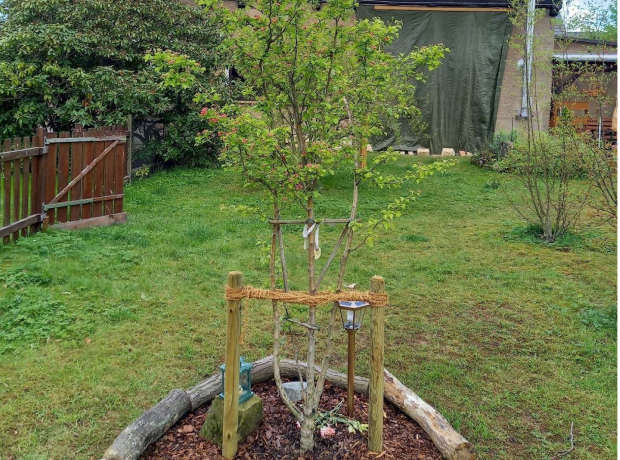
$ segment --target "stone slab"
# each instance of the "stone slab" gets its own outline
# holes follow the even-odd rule
[[[430,150],[425,148],[418,148],[417,151],[417,155],[420,156],[430,156]]]
[[[302,382],[297,381],[293,382],[289,382],[283,383],[283,388],[285,392],[289,398],[292,402],[297,402],[303,399]],[[306,390],[307,388],[307,383],[303,381],[303,389]]]
[[[455,150],[452,148],[443,148],[441,154],[441,156],[455,156]]]
[[[263,417],[263,401],[256,395],[254,395],[239,406],[238,442],[241,443],[253,432],[257,429]],[[223,439],[223,409],[224,403],[223,399],[216,397],[212,403],[200,432],[202,436],[221,446]]]

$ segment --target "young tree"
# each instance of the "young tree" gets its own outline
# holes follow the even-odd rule
[[[322,6],[305,0],[254,0],[246,3],[245,10],[229,11],[213,2],[202,2],[220,17],[228,32],[222,47],[228,54],[229,63],[242,75],[248,85],[246,98],[256,101],[252,107],[244,109],[234,104],[222,104],[216,94],[205,94],[197,98],[205,104],[202,114],[212,125],[201,136],[204,140],[219,136],[226,146],[221,156],[226,165],[239,171],[249,183],[260,186],[266,192],[272,207],[265,212],[273,222],[270,265],[270,287],[277,288],[276,264],[279,258],[283,289],[289,290],[288,267],[284,247],[281,221],[283,214],[294,208],[303,210],[306,216],[307,256],[307,290],[312,295],[318,291],[330,265],[342,245],[336,288],[342,289],[347,260],[353,251],[371,239],[375,230],[387,226],[415,197],[416,193],[400,194],[376,216],[360,222],[358,218],[359,188],[362,181],[398,190],[408,181],[416,182],[446,167],[447,161],[414,166],[403,176],[383,174],[377,168],[397,155],[390,151],[377,154],[367,166],[363,157],[368,139],[374,134],[381,134],[392,124],[403,118],[412,120],[420,114],[413,104],[415,81],[423,78],[422,70],[437,67],[446,50],[440,45],[419,49],[406,56],[392,56],[384,51],[397,35],[400,26],[383,24],[380,20],[353,21],[353,0],[331,0]],[[301,425],[301,450],[306,451],[313,449],[316,414],[329,363],[338,307],[334,305],[330,314],[320,374],[315,376],[317,340],[317,308],[309,306],[307,319],[300,321],[285,317],[306,329],[307,374],[303,410],[291,402],[283,390],[278,366],[280,350],[282,316],[278,302],[274,301],[274,373],[278,389],[286,405]],[[316,244],[321,218],[315,215],[315,205],[320,196],[322,179],[343,167],[351,172],[352,195],[348,218],[332,252],[319,272],[317,263],[321,248]],[[158,60],[165,66],[165,58]]]
[[[203,9],[186,5],[178,1],[156,0],[106,0],[58,1],[5,0],[0,3],[0,138],[30,134],[36,126],[49,126],[55,129],[68,129],[74,122],[89,126],[126,123],[128,114],[138,119],[145,117],[157,117],[169,123],[177,123],[188,115],[198,112],[192,102],[198,86],[162,86],[159,75],[150,64],[144,61],[144,54],[159,49],[182,52],[201,64],[195,80],[205,86],[209,84],[217,64],[216,49],[220,42],[219,27]],[[195,136],[197,129],[192,127],[191,136]]]
[[[507,196],[518,213],[529,223],[539,227],[544,241],[551,243],[574,227],[591,195],[591,182],[582,180],[587,173],[584,167],[584,158],[588,150],[587,138],[578,133],[572,116],[568,110],[563,110],[557,121],[557,126],[547,132],[541,118],[547,115],[552,107],[540,107],[544,97],[540,92],[550,90],[540,84],[540,76],[553,74],[556,85],[552,99],[554,108],[577,97],[576,88],[570,86],[575,80],[575,76],[581,76],[585,82],[587,74],[591,76],[596,74],[589,65],[555,61],[539,47],[539,40],[531,35],[534,25],[540,18],[540,12],[531,11],[523,1],[515,0],[511,17],[514,26],[522,32],[514,36],[510,44],[520,52],[524,65],[524,72],[532,78],[526,80],[526,93],[527,115],[524,121],[525,127],[513,149],[503,163],[503,167],[516,174],[522,187],[507,190]],[[578,93],[583,96],[593,89],[588,83],[587,89]],[[596,94],[602,94],[599,87]],[[569,83],[564,86],[563,80]]]
[[[581,153],[580,164],[585,170],[587,177],[599,193],[593,193],[589,203],[604,220],[613,226],[617,226],[617,154],[606,140],[602,121],[617,105],[617,99],[611,96],[617,79],[617,70],[612,70],[608,64],[596,62],[557,62],[554,66],[558,87],[554,95],[554,100],[559,103],[575,101],[588,101],[590,109],[587,118],[599,124],[599,130],[589,136],[574,132],[573,145],[580,145]],[[597,2],[588,1],[576,10],[569,8],[575,4],[569,0],[565,6],[561,21],[567,35],[557,42],[561,45],[562,54],[568,54],[568,47],[579,38],[594,40],[589,46],[589,53],[596,53],[602,56],[615,51],[617,40],[617,4],[601,5]]]

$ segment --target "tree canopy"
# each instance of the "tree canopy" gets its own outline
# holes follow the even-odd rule
[[[181,114],[188,112],[196,88],[191,85],[170,86],[162,84],[161,76],[144,57],[145,53],[161,49],[185,54],[199,63],[198,82],[204,84],[211,76],[217,60],[215,49],[220,41],[217,26],[203,9],[168,0],[0,0],[0,136],[25,135],[37,126],[46,125],[56,128],[65,128],[73,123],[81,123],[87,126],[124,123],[129,114],[139,117],[170,113]]]
[[[569,7],[575,2],[569,0],[566,4],[563,20],[567,29],[580,32],[586,38],[605,41],[606,42],[616,42],[618,33],[617,5],[615,1],[610,3],[608,7],[602,5],[597,1],[588,1],[580,8],[570,15]]]

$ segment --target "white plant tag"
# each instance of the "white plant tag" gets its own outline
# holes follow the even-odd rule
[[[305,224],[302,232],[304,240],[304,250],[307,250],[308,246],[307,247],[308,237],[317,224],[315,223],[310,227],[308,227],[308,224]]]

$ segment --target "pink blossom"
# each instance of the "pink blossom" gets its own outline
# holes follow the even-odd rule
[[[206,108],[208,107],[204,107],[201,111],[200,114],[202,115],[206,115],[208,109]]]
[[[323,438],[331,437],[335,435],[336,432],[334,428],[330,427],[324,427],[320,429],[320,436]]]
[[[296,191],[297,189],[298,191],[303,189],[303,185],[301,184],[296,184],[295,187]]]

